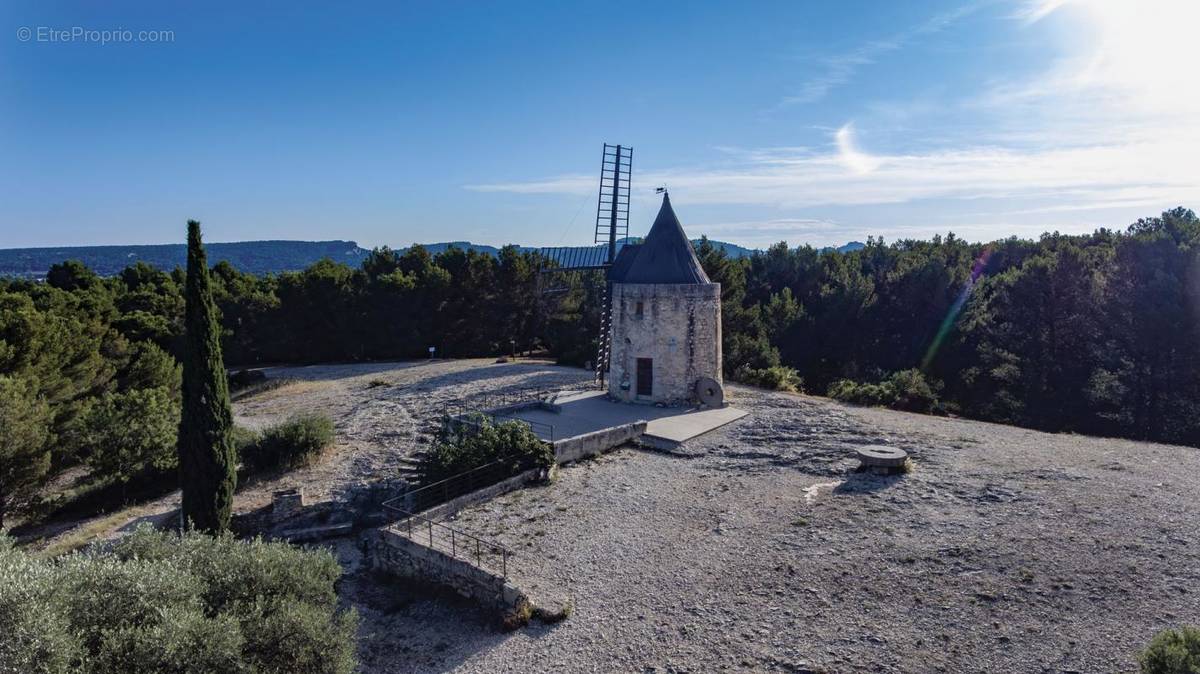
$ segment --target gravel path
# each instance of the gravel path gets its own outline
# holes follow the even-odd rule
[[[236,424],[257,430],[299,413],[327,414],[335,424],[335,444],[315,466],[261,479],[240,486],[233,504],[236,513],[250,512],[270,503],[272,491],[303,486],[307,499],[314,501],[342,497],[376,481],[397,478],[402,461],[425,447],[440,415],[452,404],[486,408],[492,401],[529,397],[540,391],[575,387],[591,381],[591,374],[575,368],[558,367],[546,362],[525,360],[500,365],[491,359],[271,367],[263,370],[276,387],[235,400],[233,407]],[[36,547],[77,546],[86,542],[120,536],[142,520],[160,522],[179,507],[179,491],[121,511],[82,520],[52,523],[30,533]]]
[[[362,657],[369,672],[693,671],[888,672],[1114,672],[1135,670],[1135,654],[1159,628],[1200,620],[1200,522],[1195,518],[1200,454],[1196,449],[1042,433],[990,424],[843,406],[827,400],[734,387],[735,403],[752,416],[697,442],[682,456],[628,449],[565,469],[555,485],[520,492],[470,509],[457,518],[460,527],[500,539],[539,564],[538,577],[569,585],[577,610],[567,622],[502,634],[471,609],[394,586],[380,609],[378,579],[352,572],[346,591],[364,612]],[[851,446],[887,442],[910,451],[917,467],[909,476],[884,478],[854,473]]]
[[[290,382],[234,403],[235,423],[257,429],[299,413],[314,412],[329,415],[335,423],[336,443],[329,456],[311,469],[296,471],[271,482],[262,492],[301,485],[311,499],[335,498],[373,481],[397,476],[402,461],[426,446],[441,414],[453,405],[485,408],[495,401],[528,398],[540,391],[576,387],[591,380],[591,373],[538,361],[497,364],[491,359],[307,366],[266,368],[268,378]]]

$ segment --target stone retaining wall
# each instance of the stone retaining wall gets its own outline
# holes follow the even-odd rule
[[[644,433],[647,426],[647,421],[638,421],[604,429],[554,442],[555,460],[559,465],[598,455],[639,437]]]
[[[376,529],[365,533],[362,538],[367,560],[371,568],[401,577],[436,583],[450,588],[463,596],[504,613],[520,610],[530,605],[529,599],[524,592],[501,577],[477,566],[469,561],[454,557],[413,541],[401,534],[387,529]]]

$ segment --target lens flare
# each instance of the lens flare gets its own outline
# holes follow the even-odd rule
[[[940,326],[921,363],[921,370],[926,371],[953,327],[963,307],[983,275],[993,250],[987,246],[976,259],[972,269],[970,278],[948,311]]]

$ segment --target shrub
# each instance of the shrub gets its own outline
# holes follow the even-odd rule
[[[72,663],[78,662],[83,654],[82,640],[72,631],[64,613],[60,611],[46,610],[55,591],[56,575],[54,568],[14,548],[12,539],[0,534],[0,636],[0,672],[38,672],[53,673],[73,671]]]
[[[939,382],[930,383],[919,370],[911,369],[893,373],[880,383],[861,383],[846,379],[836,381],[828,388],[828,395],[840,401],[863,405],[889,407],[896,409],[918,412],[931,412],[938,408],[937,392],[941,386]]]
[[[83,420],[83,437],[89,449],[88,463],[95,476],[123,484],[148,475],[173,474],[178,464],[176,446],[180,417],[180,406],[166,387],[132,389],[123,393],[108,393],[96,400],[89,408]]]
[[[937,393],[941,387],[940,383],[930,383],[918,369],[910,369],[894,373],[888,378],[887,382],[894,392],[893,408],[910,411],[927,413],[933,411],[937,404]]]
[[[240,448],[240,458],[245,468],[251,473],[282,469],[292,469],[310,465],[333,440],[333,422],[325,415],[303,414],[295,416],[284,422],[267,428]],[[246,442],[244,435],[239,441]],[[239,439],[235,437],[235,446]]]
[[[232,439],[235,449],[239,458],[244,457],[248,451],[253,451],[249,448],[258,441],[259,435],[256,431],[250,429],[243,426],[235,425],[231,432]]]
[[[58,585],[53,601],[64,614],[89,653],[103,655],[108,645],[107,640],[112,632],[154,626],[163,612],[172,611],[177,617],[202,610],[200,580],[179,566],[135,559],[124,561],[112,557],[79,554],[66,557],[58,570]]]
[[[553,449],[537,437],[527,425],[514,421],[495,424],[483,414],[463,419],[447,419],[430,451],[423,456],[419,468],[422,483],[429,484],[498,461],[506,461],[509,475],[534,468],[549,469],[554,463]]]
[[[313,672],[348,673],[354,671],[356,613],[338,610],[334,585],[341,571],[330,552],[307,551],[280,543],[237,541],[228,536],[212,538],[193,533],[182,536],[157,532],[145,524],[109,550],[94,549],[57,560],[37,559],[13,548],[9,539],[0,537],[0,645],[0,671],[107,673],[112,672]]]
[[[745,384],[778,391],[799,392],[803,391],[803,380],[795,369],[786,366],[776,365],[758,369],[743,365],[735,370],[732,377],[735,381]]]
[[[201,611],[192,609],[165,608],[157,620],[144,626],[128,626],[106,630],[102,645],[89,666],[90,671],[117,674],[127,672],[170,672],[184,674],[202,674],[210,672],[240,672],[245,670],[242,663],[247,659],[243,656],[244,641],[238,621],[226,614],[207,619]]]
[[[287,598],[272,601],[258,602],[247,615],[247,620],[256,626],[253,630],[246,631],[246,643],[247,659],[254,671],[263,674],[290,674],[294,672],[353,672],[356,666],[353,644],[356,627],[355,614],[343,612],[330,620],[330,609]]]
[[[1200,628],[1185,626],[1177,630],[1169,629],[1157,634],[1139,657],[1141,674],[1195,674],[1200,671]]]
[[[892,393],[885,385],[855,382],[847,379],[841,379],[831,384],[828,390],[828,395],[840,401],[863,405],[876,406],[888,405],[893,397]]]

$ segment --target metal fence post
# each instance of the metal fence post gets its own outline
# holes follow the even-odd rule
[[[427,520],[428,525],[429,537],[429,547],[434,548],[433,539],[433,530],[432,526],[433,524],[431,520]]]
[[[451,527],[450,531],[451,535],[452,549],[452,558],[456,557],[456,553],[455,532]]]

